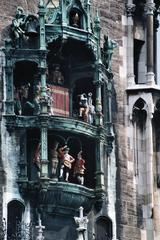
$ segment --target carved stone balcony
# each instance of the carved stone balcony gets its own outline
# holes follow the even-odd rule
[[[6,115],[5,117],[6,121],[6,125],[8,129],[17,128],[40,128],[45,126],[49,129],[57,130],[70,131],[76,133],[82,133],[86,135],[86,136],[97,137],[99,134],[99,128],[89,124],[82,121],[77,120],[73,118],[69,118],[56,116],[24,116],[10,115]]]
[[[50,213],[66,214],[73,215],[73,217],[78,210],[80,206],[84,207],[85,212],[89,212],[91,208],[94,203],[95,198],[94,194],[94,190],[85,187],[80,185],[70,183],[62,182],[50,182],[48,186],[47,190],[40,190],[38,196],[39,206],[42,211],[44,207],[46,211]]]

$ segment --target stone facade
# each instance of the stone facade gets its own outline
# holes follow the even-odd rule
[[[157,188],[157,177],[160,174],[158,154],[159,150],[157,146],[159,138],[156,134],[157,123],[159,116],[157,112],[160,89],[153,81],[153,72],[149,70],[149,62],[147,66],[147,56],[146,42],[150,41],[145,38],[148,26],[144,25],[144,18],[139,18],[139,14],[145,15],[144,6],[145,1],[139,1],[143,5],[135,3],[137,1],[128,0],[127,4],[121,0],[104,0],[100,1],[94,0],[91,6],[93,17],[98,9],[101,22],[101,48],[103,45],[104,35],[107,35],[119,45],[114,51],[112,59],[113,86],[112,95],[112,114],[113,130],[115,138],[112,152],[107,158],[104,154],[104,184],[107,194],[103,202],[103,206],[100,211],[92,211],[88,214],[89,224],[89,240],[94,239],[94,234],[96,234],[95,221],[103,216],[112,220],[112,240],[159,240],[160,236],[160,232],[158,223],[160,219],[159,207],[160,197],[159,188]],[[2,116],[2,110],[4,74],[4,55],[1,50],[0,61],[0,84],[1,134],[1,156],[0,169],[1,177],[0,181],[1,185],[0,192],[0,218],[7,218],[7,205],[10,200],[15,199],[20,201],[27,206],[26,217],[28,220],[32,214],[30,203],[26,200],[24,201],[17,184],[18,166],[17,159],[20,152],[20,132],[7,132],[5,125],[5,121]],[[22,6],[26,12],[38,13],[38,0],[28,1],[0,1],[0,25],[1,39],[0,44],[4,48],[4,39],[10,35],[10,30],[9,26],[15,14],[16,6]],[[137,52],[132,49],[137,46],[142,50]],[[137,4],[137,9],[142,8],[142,12],[137,12],[135,4]],[[139,66],[134,61],[135,57],[137,59]],[[135,70],[135,64],[140,71]],[[138,111],[142,113],[139,118]],[[140,119],[141,124],[136,119]],[[155,2],[157,7],[159,3]],[[135,77],[137,71],[138,75]]]

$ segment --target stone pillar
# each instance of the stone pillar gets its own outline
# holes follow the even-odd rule
[[[90,0],[87,0],[87,31],[90,32],[91,32],[91,23],[90,14],[91,10],[90,9],[90,4],[91,6]]]
[[[27,151],[26,146],[27,148],[26,139],[27,141],[26,134],[26,129],[20,129],[20,154],[19,169],[20,167],[19,175],[19,179],[20,181],[24,181],[24,182],[28,180],[27,171]]]
[[[67,7],[66,6],[66,1],[63,0],[59,2],[61,2],[62,18],[62,26],[67,26],[66,12]]]
[[[100,136],[100,140],[97,140],[96,145],[96,170],[95,174],[96,178],[96,188],[97,194],[101,194],[104,189],[104,168],[103,164],[104,156],[104,141],[102,140],[102,136]]]
[[[146,171],[146,177],[147,181],[145,197],[146,200],[145,205],[146,207],[144,212],[145,216],[147,237],[147,240],[154,239],[154,235],[153,218],[153,208],[154,204],[153,197],[153,188],[154,184],[153,173],[153,144],[152,127],[152,113],[150,117],[148,117],[147,124],[146,136],[147,146],[147,154]]]
[[[147,20],[147,72],[146,76],[147,84],[155,84],[154,73],[154,15],[155,5],[153,1],[154,0],[148,0],[145,6],[146,13],[147,17],[146,22]]]
[[[133,0],[128,0],[128,4],[126,5],[127,17],[127,30],[128,34],[127,41],[127,73],[128,85],[130,86],[135,84],[134,67],[134,51],[133,34],[133,14],[135,10],[135,4],[133,4]]]
[[[157,12],[156,13],[154,20],[154,55],[155,53],[154,58],[154,66],[155,80],[156,84],[158,83],[157,68],[157,64],[159,64],[157,61],[158,56],[157,55],[158,47],[157,49],[157,44],[159,44],[157,41],[157,39],[158,29],[160,25],[159,24],[158,16],[159,16]]]
[[[107,134],[111,134],[112,132],[111,125],[112,127],[112,111],[111,107],[112,97],[112,84],[111,80],[108,80],[108,83],[105,84],[107,84],[106,88],[107,96],[106,102],[107,100],[106,109],[106,120]]]
[[[41,110],[41,115],[47,115],[48,113],[48,103],[49,99],[47,94],[46,79],[46,59],[41,59],[39,71],[41,75],[41,94],[40,98]]]
[[[96,113],[95,120],[95,125],[98,126],[103,125],[103,121],[102,108],[102,103],[101,88],[102,83],[101,81],[97,79],[98,80],[93,83],[95,83],[96,91],[96,104],[95,109]],[[98,74],[97,78],[99,78],[99,71],[98,69]]]
[[[14,114],[14,92],[13,75],[13,64],[11,58],[11,54],[9,48],[11,47],[8,44],[8,42],[5,43],[6,47],[6,56],[5,67],[4,90],[4,113],[7,114],[11,115]]]
[[[42,127],[41,130],[41,179],[48,179],[48,132],[46,127]]]
[[[44,0],[40,0],[39,3],[39,13],[38,11],[39,16],[40,32],[40,50],[46,50],[45,35],[45,15],[46,11],[44,3]]]
[[[84,217],[83,214],[83,207],[80,207],[79,210],[79,217],[74,217],[74,219],[76,223],[78,226],[77,230],[78,234],[78,236],[77,240],[88,240],[87,231],[87,227],[88,221],[87,217]]]

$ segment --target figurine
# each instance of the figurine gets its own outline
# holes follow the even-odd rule
[[[114,47],[115,49],[118,45],[115,41],[110,39],[108,36],[104,35],[104,45],[102,51],[102,56],[105,67],[106,65],[107,70],[111,70],[111,63]]]
[[[84,184],[84,173],[85,169],[86,169],[84,165],[85,165],[85,161],[82,157],[82,151],[81,151],[77,154],[77,158],[74,169],[74,176],[76,176],[79,183],[82,185]]]
[[[72,19],[72,24],[71,25],[76,28],[80,28],[80,21],[79,14],[77,12],[73,14]]]
[[[93,124],[94,122],[95,108],[92,102],[92,93],[90,93],[92,92],[88,93],[88,104],[89,108],[88,115],[88,121],[86,121],[90,124]]]
[[[60,174],[59,178],[61,179],[64,178],[65,175],[65,181],[68,182],[69,174],[71,167],[72,169],[72,164],[75,160],[69,153],[69,147],[68,149],[67,145],[64,146],[58,149],[58,155],[61,163],[59,164],[61,165],[60,168]]]
[[[21,115],[22,113],[22,108],[20,98],[19,89],[16,89],[14,86],[14,111],[16,115]]]
[[[58,161],[58,155],[57,148],[59,143],[56,141],[54,141],[52,145],[50,154],[51,158],[52,177],[55,178],[56,178],[57,173]]]
[[[40,149],[41,145],[39,142],[38,144],[35,151],[33,159],[33,162],[36,166],[38,170],[40,176],[41,166],[41,158]]]
[[[63,85],[64,83],[64,78],[61,71],[60,70],[60,65],[57,64],[55,67],[55,68],[51,75],[52,76],[51,79],[51,83],[58,84],[59,85]]]
[[[13,34],[15,41],[16,46],[18,46],[20,42],[19,43],[20,37],[21,39],[24,35],[25,34],[24,27],[26,17],[24,13],[24,11],[22,7],[17,7],[16,14],[16,15],[12,22],[12,28]]]
[[[90,91],[90,94],[89,92],[87,96],[85,93],[78,95],[80,97],[79,104],[79,117],[83,119],[82,120],[89,123],[89,124],[93,124],[94,121],[95,109],[94,105],[92,103],[92,94]]]
[[[86,122],[87,122],[88,112],[89,111],[88,104],[88,99],[85,93],[78,95],[80,97],[79,106],[79,117]]]

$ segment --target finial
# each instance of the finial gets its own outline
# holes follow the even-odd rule
[[[97,8],[96,12],[96,16],[94,22],[97,24],[101,23],[100,22],[99,11]]]

